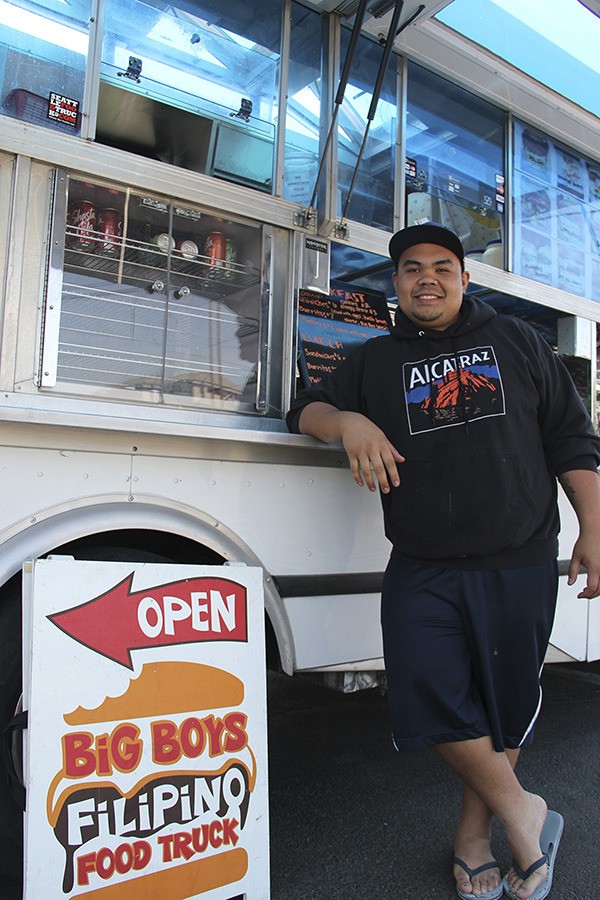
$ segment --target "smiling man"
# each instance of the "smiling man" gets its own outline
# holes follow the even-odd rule
[[[400,309],[413,322],[435,330],[444,330],[458,318],[465,290],[469,281],[469,275],[464,270],[464,258],[460,240],[448,231],[448,243],[454,245],[454,252],[439,253],[447,249],[426,241],[408,247],[406,252],[401,252],[407,240],[408,229],[395,235],[390,251],[401,260],[392,278],[397,294]],[[425,230],[420,237],[436,239],[437,231]]]
[[[488,304],[463,296],[469,280],[460,239],[446,228],[432,223],[402,229],[390,240],[398,307],[391,335],[374,338],[355,350],[328,379],[300,393],[287,416],[290,430],[344,445],[356,483],[380,490],[386,534],[393,547],[384,579],[381,616],[393,740],[398,750],[433,747],[458,775],[462,785],[462,808],[454,840],[456,891],[462,899],[498,900],[504,891],[514,900],[542,900],[550,893],[556,852],[563,824],[561,815],[549,811],[543,798],[524,789],[513,772],[521,749],[531,742],[540,704],[539,677],[552,626],[557,592],[558,478],[578,516],[581,531],[572,553],[568,580],[573,584],[582,565],[588,570],[580,598],[600,595],[600,442],[565,367],[535,330],[516,318],[497,315]],[[492,852],[489,837],[493,815],[502,822],[515,864],[503,880]]]

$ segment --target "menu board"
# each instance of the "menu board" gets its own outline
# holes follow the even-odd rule
[[[341,363],[353,348],[371,338],[389,332],[391,321],[386,298],[384,293],[335,282],[332,283],[329,295],[305,289],[299,291],[299,367],[304,386],[318,383]]]
[[[515,125],[515,191],[515,242],[514,269],[516,273],[559,288],[580,296],[600,302],[598,272],[600,264],[600,166],[555,142],[549,137],[517,121]]]

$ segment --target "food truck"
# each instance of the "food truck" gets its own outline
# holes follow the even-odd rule
[[[21,686],[22,569],[27,560],[58,556],[118,562],[211,565],[240,562],[263,571],[267,661],[287,673],[321,673],[327,684],[346,690],[377,684],[383,672],[378,593],[388,554],[377,497],[356,488],[341,448],[287,433],[283,418],[296,391],[331,370],[353,345],[387,329],[395,305],[386,243],[398,227],[432,220],[453,228],[465,244],[471,292],[504,313],[526,318],[564,359],[592,416],[596,417],[597,316],[600,302],[600,176],[598,74],[586,49],[600,34],[597,3],[571,0],[555,15],[539,2],[528,15],[516,2],[452,0],[175,0],[0,0],[0,390],[2,507],[0,513],[0,715],[2,726],[19,710]],[[566,585],[566,568],[577,523],[563,499],[559,606],[548,658],[555,661],[600,659],[600,606],[575,598],[579,588]],[[1,871],[18,877],[20,812],[3,777],[0,797]],[[4,759],[15,781],[19,778],[19,740],[12,736]],[[526,66],[551,60],[545,71]]]

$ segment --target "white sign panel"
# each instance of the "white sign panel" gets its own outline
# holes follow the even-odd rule
[[[56,558],[26,564],[24,577],[29,621],[25,628],[25,695],[29,716],[25,764],[27,794],[25,872],[25,898],[97,897],[101,900],[177,900],[195,897],[213,900],[268,900],[268,809],[264,629],[261,569],[241,567],[201,567],[93,562]]]

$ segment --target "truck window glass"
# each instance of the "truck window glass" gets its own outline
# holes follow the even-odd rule
[[[186,168],[270,192],[272,188],[275,129],[280,56],[281,0],[241,4],[231,8],[216,2],[187,3],[165,6],[157,0],[107,0],[97,130],[98,141]]]
[[[516,121],[514,127],[514,182],[513,195],[515,227],[514,256],[514,272],[600,303],[600,165],[567,148],[537,130]]]
[[[448,227],[459,235],[469,256],[500,268],[504,267],[504,186],[504,148],[505,114],[488,103],[417,65],[410,63],[408,69],[408,105],[406,125],[406,159],[407,225],[430,219]]]
[[[60,310],[55,377],[48,376],[46,386],[78,384],[80,393],[125,391],[136,392],[136,400],[215,406],[219,408],[253,410],[256,404],[259,330],[261,229],[203,214],[199,210],[158,198],[69,179],[64,247],[54,251],[54,269],[64,252],[60,297],[49,296],[50,311]],[[61,223],[56,215],[55,228],[58,248]],[[50,321],[47,315],[46,344],[50,342]],[[51,373],[51,359],[43,368]]]
[[[6,115],[47,127],[66,134],[80,134],[83,95],[88,45],[87,24],[90,18],[91,0],[74,0],[68,4],[55,0],[42,0],[38,2],[7,2],[0,0],[0,68],[2,80],[0,91],[0,112]]]
[[[285,131],[285,149],[283,193],[284,197],[301,205],[309,205],[317,176],[319,161],[319,139],[321,100],[321,17],[296,3],[292,3],[292,17],[288,82],[288,98]]]
[[[376,227],[391,232],[393,225],[394,199],[394,151],[397,133],[396,73],[397,55],[391,54],[374,118],[371,122],[347,216],[351,220]],[[367,119],[383,49],[379,44],[365,38],[359,38],[338,122],[338,215],[344,210],[366,129]],[[341,55],[344,59],[351,32],[346,28],[342,29]]]

